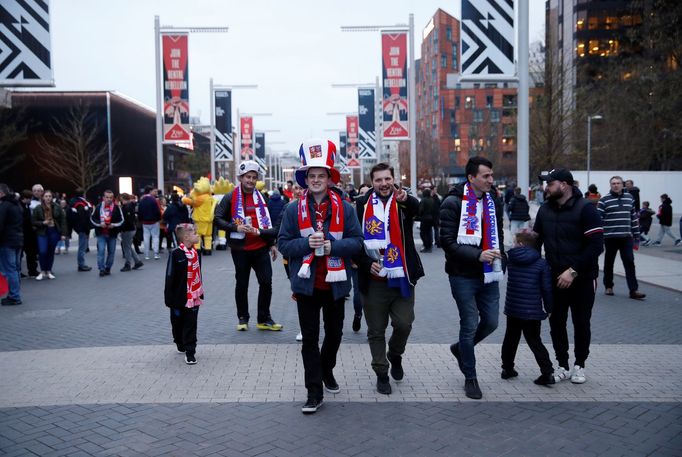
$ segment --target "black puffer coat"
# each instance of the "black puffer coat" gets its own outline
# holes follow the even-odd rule
[[[552,290],[552,275],[549,266],[537,250],[529,247],[522,246],[514,248],[508,251],[507,276],[507,286],[504,313],[509,316],[526,320],[541,320],[546,318],[547,314],[552,312],[553,305]]]

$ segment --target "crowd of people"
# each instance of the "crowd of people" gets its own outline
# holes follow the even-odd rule
[[[644,299],[637,282],[632,251],[651,240],[648,234],[654,213],[644,201],[640,209],[638,189],[617,175],[610,180],[611,191],[602,197],[592,185],[584,196],[568,169],[555,169],[539,177],[545,184],[543,202],[530,229],[529,201],[514,185],[502,196],[494,185],[493,164],[484,157],[471,157],[465,169],[466,181],[452,186],[445,198],[425,188],[419,199],[397,183],[392,166],[380,162],[369,170],[369,184],[341,189],[339,172],[334,168],[336,149],[331,141],[310,140],[300,145],[301,166],[284,188],[265,193],[256,188],[263,169],[254,161],[243,161],[238,168],[238,185],[215,205],[213,227],[226,232],[235,270],[236,330],[248,332],[250,320],[248,293],[251,270],[255,272],[258,285],[256,329],[264,331],[281,331],[283,327],[271,315],[273,263],[281,254],[298,312],[307,399],[301,412],[314,414],[323,403],[324,392],[337,393],[341,390],[334,373],[345,316],[345,299],[353,294],[353,331],[360,331],[364,317],[377,393],[392,394],[391,378],[396,384],[404,380],[403,357],[415,317],[416,283],[425,273],[414,239],[413,225],[420,220],[421,253],[431,252],[434,245],[442,249],[451,292],[460,316],[459,334],[450,349],[464,378],[464,394],[471,399],[483,398],[476,369],[475,347],[498,327],[500,282],[507,275],[505,302],[506,330],[501,352],[501,378],[510,380],[518,376],[514,362],[520,338],[523,334],[541,369],[535,384],[547,386],[566,380],[579,384],[586,382],[585,366],[591,341],[590,323],[599,269],[598,257],[605,250],[604,283],[606,295],[613,295],[613,262],[618,251],[623,259],[630,298]],[[164,300],[169,309],[173,341],[189,365],[197,364],[197,321],[204,294],[201,266],[202,244],[191,214],[176,193],[167,200],[156,188],[145,187],[142,197],[105,190],[96,204],[89,202],[80,188],[70,200],[37,184],[17,197],[5,184],[0,184],[0,272],[7,280],[9,292],[1,305],[21,305],[20,278],[55,279],[54,255],[67,254],[73,231],[78,236],[77,271],[86,272],[93,270],[85,261],[90,235],[94,229],[99,276],[110,276],[119,242],[125,259],[121,272],[137,270],[148,260],[159,259],[163,239],[169,252],[165,277]],[[672,213],[670,197],[662,195],[658,216],[662,228],[657,243],[671,233]],[[557,365],[555,369],[540,336],[542,320],[548,318]],[[567,322],[570,309],[574,331],[574,361],[570,363]],[[505,248],[504,213],[510,221],[512,239]],[[320,317],[324,326],[324,337],[320,346]],[[26,276],[21,271],[23,256],[28,270]],[[388,323],[393,329],[387,341]]]

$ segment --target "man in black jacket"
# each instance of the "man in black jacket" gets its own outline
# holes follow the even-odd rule
[[[366,250],[357,258],[359,287],[362,293],[363,308],[368,329],[367,334],[372,356],[372,367],[377,376],[377,392],[390,395],[391,387],[388,376],[390,361],[391,375],[396,382],[401,382],[404,376],[402,358],[414,319],[415,287],[418,279],[425,274],[415,247],[412,230],[413,222],[419,208],[419,201],[403,189],[394,185],[394,168],[385,163],[378,163],[369,171],[373,187],[356,199],[356,210],[363,229]],[[385,335],[390,316],[393,330],[387,349]],[[395,227],[390,226],[392,222],[396,222]]]
[[[78,271],[83,272],[90,271],[92,268],[85,263],[85,254],[88,247],[89,238],[89,234],[92,227],[90,221],[93,208],[92,204],[85,198],[85,192],[82,188],[78,188],[75,195],[70,202],[70,210],[68,214],[69,223],[78,236],[78,252],[77,257]]]
[[[441,206],[440,214],[441,232],[441,243],[446,258],[445,269],[449,277],[451,292],[459,310],[460,320],[459,340],[450,347],[465,378],[465,396],[474,399],[481,399],[482,395],[477,378],[474,347],[497,328],[499,311],[499,282],[503,276],[502,261],[504,257],[503,232],[503,206],[493,185],[492,163],[486,158],[478,156],[470,158],[465,168],[467,182],[453,187]]]
[[[604,243],[602,221],[594,205],[582,196],[581,192],[574,184],[573,176],[568,170],[559,168],[539,177],[547,183],[547,200],[539,209],[533,230],[539,235],[539,250],[544,242],[546,259],[550,266],[554,280],[554,308],[549,320],[553,345],[559,366],[555,372],[555,381],[562,381],[570,378],[572,383],[584,383],[586,379],[584,370],[585,362],[588,356],[591,337],[590,320],[595,297],[596,281],[599,271],[598,258],[602,251]],[[568,371],[569,348],[567,332],[567,317],[570,308],[573,322],[575,345],[575,361],[573,371]]]
[[[95,232],[97,239],[97,258],[99,273],[100,276],[106,276],[110,274],[113,265],[115,253],[118,232],[124,221],[123,214],[120,207],[114,203],[114,195],[112,190],[104,190],[102,202],[94,209],[91,218],[91,223],[95,228]]]
[[[5,183],[0,183],[0,271],[6,279],[9,287],[9,291],[8,296],[2,299],[1,304],[5,306],[10,305],[19,305],[22,303],[20,293],[20,266],[21,252],[23,244],[23,216],[22,209],[14,194],[10,192],[9,188]]]

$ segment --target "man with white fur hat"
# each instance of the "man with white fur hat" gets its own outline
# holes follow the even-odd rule
[[[301,331],[303,337],[301,350],[305,373],[305,383],[309,398],[302,409],[303,414],[315,413],[323,402],[323,386],[330,393],[340,393],[340,388],[333,375],[338,349],[341,343],[344,314],[344,301],[351,288],[351,257],[361,252],[363,248],[363,234],[353,208],[331,185],[339,182],[339,172],[334,168],[336,147],[332,141],[312,139],[304,142],[298,151],[303,165],[295,173],[296,180],[305,189],[300,199],[286,208],[281,223],[278,241],[278,247],[283,256],[289,260],[291,288],[296,297]],[[320,308],[323,314],[325,334],[321,350],[319,346]]]
[[[270,308],[272,293],[272,271],[271,260],[277,259],[277,252],[274,245],[277,234],[269,214],[265,198],[255,187],[261,170],[256,161],[245,161],[240,163],[238,170],[239,185],[231,192],[225,195],[216,208],[214,222],[218,228],[229,233],[229,244],[235,267],[235,296],[238,320],[237,331],[248,331],[249,314],[248,297],[248,285],[252,268],[255,272],[259,285],[258,302],[257,329],[262,330],[278,331],[282,329],[282,325],[274,322],[270,314]]]

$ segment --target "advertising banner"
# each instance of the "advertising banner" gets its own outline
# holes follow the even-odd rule
[[[407,51],[407,33],[398,33],[382,32],[382,53],[383,97],[382,103],[383,115],[383,138],[388,139],[403,140],[409,138],[408,123]]]
[[[259,164],[264,171],[266,169],[265,156],[265,133],[261,132],[255,132],[255,159]]]
[[[494,75],[506,76],[510,77],[515,74],[514,56],[514,0],[490,0],[482,1],[462,0],[461,5],[462,16],[461,27],[461,48],[462,76],[483,75],[490,77]]]
[[[240,117],[240,141],[241,161],[251,160],[255,160],[254,156],[253,129],[253,117]]]
[[[231,91],[227,90],[218,90],[214,92],[214,119],[215,149],[214,153],[215,161],[233,161],[233,141],[231,115]]]
[[[50,24],[49,0],[33,1],[28,2],[23,0],[1,0],[0,5],[0,87],[7,86],[55,86],[51,61]]]
[[[347,116],[346,119],[347,134],[346,149],[346,166],[349,168],[360,168],[359,153],[359,147],[358,143],[359,139],[359,123],[358,116]]]
[[[375,103],[375,93],[374,89],[358,89],[358,103],[359,125],[359,142],[360,158],[376,158]]]
[[[163,114],[163,143],[170,143],[185,142],[191,140],[189,124],[188,60],[188,34],[162,34],[163,64],[163,93],[164,97]]]
[[[347,136],[346,132],[341,131],[343,132],[339,132],[339,152],[338,157],[337,166],[341,174],[342,173],[351,173],[347,166],[347,151],[346,146],[347,140]]]

